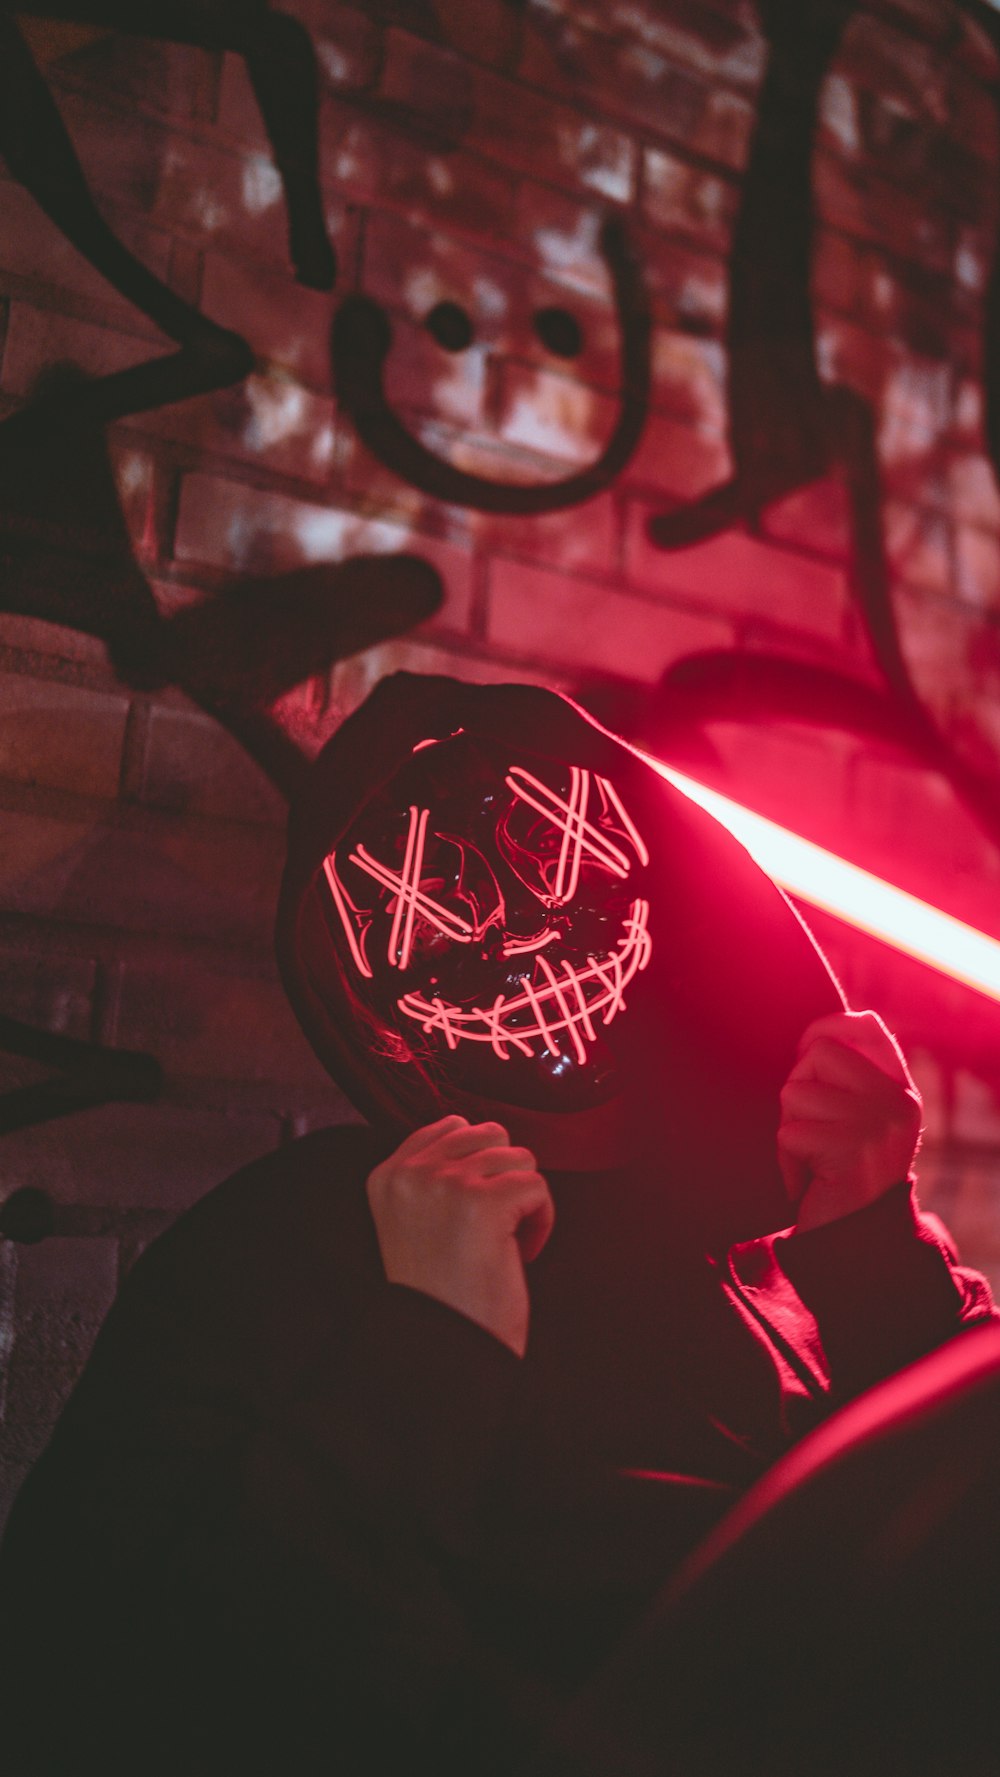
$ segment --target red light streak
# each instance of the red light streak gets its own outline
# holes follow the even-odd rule
[[[740,841],[758,864],[786,890],[996,1001],[1000,1001],[1000,943],[958,919],[783,828],[653,759],[649,762],[680,791],[712,815]]]

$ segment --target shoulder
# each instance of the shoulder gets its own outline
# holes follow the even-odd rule
[[[377,1243],[368,1208],[364,1181],[392,1143],[370,1127],[349,1125],[320,1130],[259,1157],[216,1187],[153,1242],[131,1271],[99,1337],[89,1368],[89,1384],[128,1380],[129,1386],[184,1385],[198,1374],[206,1387],[268,1394],[337,1337],[383,1283]]]

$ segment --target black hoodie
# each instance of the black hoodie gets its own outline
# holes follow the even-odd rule
[[[278,953],[289,994],[314,1048],[372,1125],[322,1131],[252,1165],[210,1195],[147,1252],[127,1282],[49,1448],[15,1506],[0,1568],[5,1712],[16,1777],[42,1772],[220,1773],[506,1769],[558,1696],[579,1685],[658,1585],[762,1469],[830,1407],[990,1311],[983,1281],[956,1268],[938,1232],[917,1215],[906,1180],[872,1208],[804,1236],[780,1233],[790,1215],[773,1154],[779,1091],[806,1023],[844,1003],[822,958],[791,906],[727,833],[673,790],[650,764],[553,693],[400,675],[383,683],[323,750],[293,819],[278,924]],[[532,1332],[523,1362],[466,1318],[420,1293],[385,1283],[364,1189],[367,1174],[406,1130],[471,1101],[449,1090],[446,1060],[378,1051],[333,951],[325,858],[422,743],[461,732],[493,751],[580,767],[612,782],[645,838],[651,952],[640,988],[611,1026],[617,1095],[627,1096],[632,1151],[612,1167],[551,1170],[556,1230],[531,1272]],[[558,1125],[575,1150],[573,1114]]]

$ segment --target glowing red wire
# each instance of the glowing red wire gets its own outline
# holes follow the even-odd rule
[[[478,1006],[466,1011],[439,999],[429,1000],[416,993],[404,995],[396,1003],[401,1012],[420,1023],[424,1031],[439,1030],[452,1050],[460,1040],[490,1042],[500,1059],[508,1059],[506,1045],[512,1044],[524,1053],[527,1040],[540,1037],[552,1053],[558,1052],[552,1040],[556,1032],[566,1029],[576,1046],[581,1025],[587,1038],[594,1041],[593,1013],[602,1012],[605,1026],[625,1007],[624,991],[636,973],[647,966],[652,946],[647,927],[649,902],[636,899],[625,923],[625,937],[618,950],[601,959],[588,955],[587,967],[579,969],[563,961],[564,983],[556,980],[545,957],[537,958],[547,977],[547,985],[539,990],[526,980],[521,993],[505,998],[499,995],[490,1010]],[[505,1021],[528,1009],[533,1015],[533,1022],[513,1024]],[[598,993],[588,1001],[584,990],[588,983],[599,983]],[[569,1006],[564,987],[571,987],[576,1001],[576,1011]],[[582,1042],[577,1057],[585,1060]]]

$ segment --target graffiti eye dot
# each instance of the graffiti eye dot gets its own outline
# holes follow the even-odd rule
[[[450,352],[459,352],[468,348],[473,338],[473,330],[468,315],[457,303],[445,300],[436,304],[425,317],[425,325],[436,342],[444,349]]]
[[[554,306],[541,309],[533,316],[536,335],[548,351],[560,357],[569,358],[578,356],[583,347],[583,337],[581,328],[574,316],[562,308]]]

